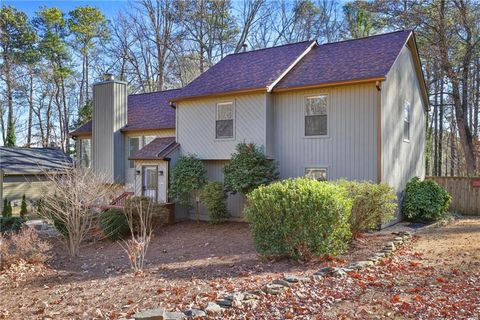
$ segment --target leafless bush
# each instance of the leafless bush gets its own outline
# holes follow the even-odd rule
[[[39,238],[37,232],[30,228],[24,228],[18,233],[12,233],[10,236],[0,235],[0,264],[1,268],[24,261],[33,264],[38,263],[44,263],[49,257],[48,252],[51,248],[50,244],[46,241]]]
[[[107,204],[113,186],[109,184],[103,175],[94,174],[89,170],[77,168],[73,168],[65,171],[60,174],[46,173],[51,186],[49,192],[45,194],[42,200],[43,206],[38,212],[39,215],[54,222],[55,227],[63,234],[67,250],[72,257],[78,256],[80,245],[92,228],[92,220],[94,217],[94,210],[102,205]]]
[[[131,238],[127,240],[122,240],[121,244],[128,256],[132,269],[136,272],[142,272],[144,268],[146,254],[150,243],[154,228],[153,220],[154,216],[154,207],[155,205],[152,200],[140,197],[134,197],[126,203],[125,210],[124,209],[131,235]]]

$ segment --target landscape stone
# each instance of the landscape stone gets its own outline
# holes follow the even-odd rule
[[[376,253],[373,255],[380,258],[385,256],[385,253],[381,252],[377,252],[379,253]]]
[[[277,279],[273,281],[273,284],[277,284],[285,287],[291,287],[291,283],[285,280],[281,279]]]
[[[222,312],[224,310],[216,303],[212,302],[208,302],[208,304],[206,308],[205,307],[205,312],[208,314],[217,314]]]
[[[341,268],[334,268],[336,269],[332,272],[332,276],[340,278],[346,276],[346,273],[345,269]]]
[[[393,239],[396,241],[403,241],[403,237],[398,236]]]
[[[194,317],[192,318],[204,317],[206,316],[206,312],[202,310],[198,309],[191,309],[184,312],[187,317]]]
[[[140,312],[133,315],[134,320],[163,320],[164,318],[164,313],[165,313],[164,309],[158,308],[154,309],[151,309]]]
[[[290,282],[290,283],[305,282],[309,282],[311,279],[309,277],[305,277],[293,275],[292,274],[288,274],[284,276],[284,280]]]
[[[217,304],[222,307],[231,307],[232,305],[232,300],[224,299],[220,299],[216,301],[216,305]]]
[[[259,296],[258,295],[253,293],[245,292],[244,295],[244,300],[255,300],[259,299]]]
[[[240,301],[244,300],[245,296],[243,293],[239,292],[235,292],[235,293],[229,295],[225,297],[226,300],[235,301]]]
[[[281,292],[285,290],[285,287],[281,285],[275,284],[271,283],[273,284],[267,284],[265,287],[264,291],[268,294],[277,295],[281,293]]]
[[[164,320],[181,320],[186,319],[186,315],[182,312],[171,312],[165,311],[163,317]]]

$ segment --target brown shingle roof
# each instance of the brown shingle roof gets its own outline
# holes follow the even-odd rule
[[[124,132],[155,129],[170,129],[175,128],[175,110],[169,106],[169,101],[179,95],[182,89],[175,89],[171,90],[161,91],[156,92],[128,95],[128,124],[120,130]],[[72,136],[76,136],[93,132],[92,131],[92,122],[90,121],[81,126],[71,133]]]
[[[314,41],[306,41],[297,43],[262,49],[232,54],[228,55],[220,61],[183,88],[181,94],[174,100],[180,100],[186,98],[240,91],[244,91],[256,89],[264,89],[278,78]]]
[[[167,137],[165,138],[157,138],[152,141],[134,154],[133,156],[129,157],[129,159],[134,160],[162,160],[166,158],[171,152],[180,146],[179,144],[175,142],[175,137]]]
[[[357,39],[325,44],[314,47],[272,90],[332,83],[375,78],[385,77],[411,34],[411,31],[399,31],[395,32]]]

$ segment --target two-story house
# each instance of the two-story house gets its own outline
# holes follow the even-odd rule
[[[263,147],[267,156],[278,163],[281,179],[306,175],[319,179],[334,180],[340,178],[385,182],[392,186],[400,198],[407,181],[414,176],[424,177],[425,113],[428,107],[428,97],[413,31],[400,31],[363,38],[319,45],[315,40],[228,55],[185,87],[176,91],[167,99],[175,109],[175,141],[146,145],[141,151],[153,159],[166,158],[172,166],[178,154],[194,154],[204,161],[209,179],[223,181],[223,166],[228,162],[237,144],[241,142],[252,142]],[[107,129],[98,135],[110,135],[108,145],[115,145],[112,133],[117,129],[124,133],[124,139],[133,133],[124,130],[126,124],[123,119],[118,125],[111,125],[110,106],[105,109],[103,100],[96,99],[94,94],[94,110],[103,109],[94,113],[93,127],[107,125]],[[93,167],[101,164],[102,170],[115,167],[116,157],[128,170],[127,141],[116,156],[110,148],[96,146],[93,138]],[[239,194],[228,196],[228,207],[234,219],[241,219],[245,198]],[[155,107],[172,113],[165,101]],[[105,153],[106,162],[95,161],[97,153]],[[192,213],[178,210],[179,217],[189,217]],[[130,108],[130,95],[128,103],[128,124],[134,108]],[[162,124],[152,123],[151,129],[163,129]],[[133,176],[143,177],[142,170],[136,170]],[[169,91],[150,94],[164,96]],[[113,101],[117,92],[110,91]],[[205,209],[201,206],[201,214],[205,216]],[[146,143],[139,143],[139,150]]]

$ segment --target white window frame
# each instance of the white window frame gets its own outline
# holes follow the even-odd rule
[[[313,171],[317,170],[319,171],[324,170],[325,172],[325,180],[323,180],[315,179],[318,181],[328,181],[329,178],[327,177],[329,176],[328,171],[328,167],[326,166],[309,166],[304,168],[304,176],[308,178],[310,178],[312,177],[309,177],[307,171],[311,170]]]
[[[411,105],[409,101],[405,100],[403,106],[402,113],[403,113],[402,117],[403,121],[403,125],[402,129],[403,129],[402,133],[403,141],[406,142],[410,142],[411,138],[411,126],[412,110]],[[408,136],[406,139],[405,134],[405,130],[407,125],[408,127]],[[408,113],[408,114],[405,113],[409,112]]]
[[[216,103],[215,108],[215,118],[214,133],[215,141],[228,141],[235,140],[236,132],[236,110],[235,101],[222,101],[224,102],[220,102]],[[219,106],[224,105],[229,105],[231,104],[232,106],[232,126],[233,124],[232,132],[232,136],[230,137],[217,137],[217,128],[218,114],[218,110]]]
[[[302,123],[303,137],[307,139],[329,138],[330,134],[331,127],[330,122],[330,98],[328,93],[324,92],[321,93],[308,95],[304,96],[303,111]],[[327,120],[327,134],[323,135],[306,135],[306,128],[305,124],[307,115],[306,114],[306,104],[308,99],[316,98],[324,96],[325,96],[327,100],[326,112]]]

